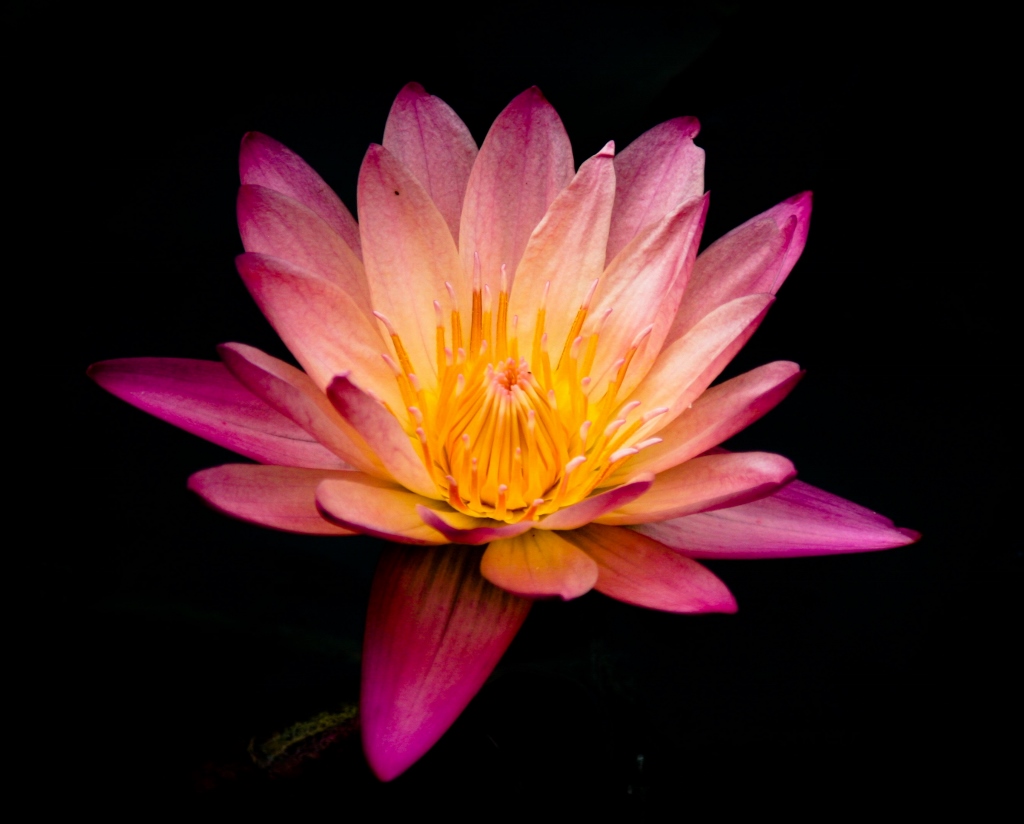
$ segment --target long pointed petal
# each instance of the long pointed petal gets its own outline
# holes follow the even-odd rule
[[[705,567],[632,530],[615,527],[592,525],[566,535],[570,540],[590,556],[597,564],[599,573],[595,589],[615,599],[647,608],[679,613],[737,612],[736,601],[723,583]]]
[[[717,309],[704,318],[688,333],[661,352],[643,381],[633,393],[633,398],[643,403],[643,409],[665,407],[668,411],[640,429],[640,434],[648,435],[667,426],[695,400],[724,368],[761,322],[773,299],[766,295],[751,295],[731,302]]]
[[[645,227],[660,220],[679,204],[704,194],[704,151],[692,143],[699,130],[699,122],[693,117],[680,117],[658,125],[642,135],[625,148],[615,160],[616,180],[616,195],[607,250],[607,260],[611,261],[628,242]]]
[[[283,259],[343,289],[368,319],[372,316],[368,286],[363,265],[345,242],[322,218],[300,203],[280,193],[261,186],[244,185],[239,189],[236,206],[239,229],[245,251]]]
[[[578,310],[592,282],[603,273],[607,233],[614,196],[613,145],[609,143],[596,155],[584,162],[572,182],[559,194],[530,238],[518,267],[510,296],[509,317],[518,316],[520,347],[529,352],[537,320],[537,311],[549,282],[545,326],[552,348],[552,359],[557,358]]]
[[[299,202],[320,216],[345,242],[357,257],[361,257],[358,227],[352,215],[335,193],[311,167],[296,154],[279,142],[259,132],[249,132],[243,137],[239,160],[240,176],[242,185],[258,185],[274,190]]]
[[[229,343],[217,347],[222,360],[235,377],[249,390],[279,412],[289,418],[345,461],[361,471],[380,477],[390,478],[379,461],[359,435],[335,409],[326,396],[304,372],[257,349],[243,344]]]
[[[194,474],[189,478],[188,487],[213,508],[228,515],[263,526],[295,533],[338,536],[353,535],[354,531],[340,527],[326,520],[317,509],[315,495],[318,484],[326,478],[343,476],[349,473],[289,467],[236,464],[207,469]]]
[[[794,362],[778,361],[762,366],[710,388],[702,394],[672,422],[657,433],[664,441],[641,451],[628,462],[628,474],[643,471],[658,473],[680,464],[720,444],[764,415],[785,398],[804,374]],[[620,481],[627,476],[624,470],[608,480]]]
[[[483,279],[496,295],[501,265],[506,265],[509,278],[513,277],[531,235],[560,191],[568,185],[574,173],[571,145],[560,118],[538,89],[534,87],[518,95],[497,117],[484,140],[470,176],[462,213],[459,248],[465,272],[473,272],[475,254],[479,254]]]
[[[405,165],[420,182],[446,221],[454,240],[458,243],[462,207],[468,181],[477,153],[477,147],[467,127],[451,108],[439,98],[428,94],[419,83],[409,83],[400,91],[393,104],[384,130],[383,145]]]
[[[507,593],[484,580],[479,571],[479,551],[456,546],[429,549],[388,548],[382,554],[371,591],[363,649],[360,713],[364,748],[372,770],[385,782],[401,774],[435,744],[483,685],[526,618],[532,602]]]
[[[430,498],[440,498],[437,485],[430,476],[399,421],[380,402],[366,394],[346,376],[339,376],[332,381],[327,391],[328,398],[345,420],[355,429],[392,476],[407,489]]]
[[[739,505],[768,496],[795,477],[796,471],[789,459],[770,453],[751,452],[707,455],[695,458],[659,474],[648,492],[641,497],[599,518],[599,523],[625,525],[667,520],[695,513]]]
[[[417,506],[438,507],[440,503],[415,494],[397,485],[357,472],[351,472],[344,475],[340,474],[323,480],[315,491],[316,506],[323,516],[333,523],[350,530],[401,543],[420,545],[437,545],[449,542],[446,538],[422,521],[417,512]]]
[[[775,294],[795,264],[805,246],[811,214],[811,196],[808,191],[787,200],[736,228],[709,246],[697,259],[678,314],[667,338],[669,343],[681,337],[701,319],[716,308],[736,298],[752,294]]]
[[[558,597],[568,600],[581,596],[594,587],[598,576],[597,567],[593,560],[557,532],[533,530],[516,537],[494,541],[488,545],[481,562],[480,570],[484,577],[501,588],[525,597]]]
[[[381,356],[388,349],[379,334],[348,295],[341,289],[283,260],[255,254],[242,254],[236,260],[237,268],[254,299],[289,349],[319,388],[324,390],[336,374],[351,373],[353,381],[396,408],[402,408],[401,397],[393,374]]]
[[[637,531],[665,544],[689,557],[743,559],[819,555],[843,552],[861,552],[902,546],[916,541],[921,535],[913,531],[895,527],[891,520],[849,501],[800,481],[794,481],[770,497],[739,506],[636,527]]]
[[[374,308],[384,314],[398,331],[416,374],[423,385],[433,389],[437,382],[436,347],[436,326],[433,301],[448,304],[446,282],[451,283],[463,311],[470,306],[469,283],[460,262],[457,250],[445,220],[422,185],[405,166],[384,147],[373,144],[367,151],[359,174],[358,199],[365,266]]]
[[[326,469],[347,469],[348,465],[298,426],[251,393],[220,362],[169,358],[129,358],[96,363],[89,368],[88,375],[106,390],[142,410],[219,445],[262,463]]]
[[[647,493],[655,481],[654,475],[650,473],[641,473],[622,485],[597,494],[557,511],[535,524],[538,529],[559,530],[572,530],[581,527],[629,504]]]
[[[593,306],[583,330],[585,338],[600,322],[599,345],[590,375],[593,379],[590,392],[595,399],[602,397],[608,381],[616,376],[611,364],[625,355],[631,343],[641,331],[651,325],[650,332],[633,358],[623,384],[618,390],[624,397],[637,386],[649,370],[661,349],[678,311],[696,255],[707,209],[707,196],[680,205],[661,220],[644,228],[612,261],[601,278],[594,296]]]

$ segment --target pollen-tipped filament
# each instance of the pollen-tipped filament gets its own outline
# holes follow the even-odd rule
[[[477,258],[467,348],[454,289],[448,283],[450,341],[441,302],[435,299],[437,391],[425,389],[417,378],[400,337],[386,317],[375,312],[393,342],[395,357],[383,356],[393,371],[407,412],[399,418],[442,495],[453,508],[466,514],[509,522],[536,519],[585,498],[626,461],[640,450],[659,442],[659,438],[638,439],[646,422],[668,410],[656,409],[640,414],[640,401],[622,402],[618,395],[634,355],[644,344],[651,327],[642,331],[609,369],[604,391],[598,400],[591,396],[602,376],[591,375],[600,343],[600,332],[612,310],[606,308],[587,335],[583,330],[598,281],[592,282],[565,340],[556,348],[561,357],[552,365],[545,322],[550,284],[546,284],[537,311],[533,337],[524,348],[518,337],[518,316],[509,317],[509,288],[506,267],[502,266],[496,313],[490,288],[482,282]],[[519,354],[529,350],[531,359]]]

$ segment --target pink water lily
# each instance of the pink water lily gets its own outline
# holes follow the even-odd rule
[[[761,558],[875,550],[911,543],[917,535],[858,505],[796,480],[793,464],[777,454],[727,452],[718,445],[769,411],[787,395],[803,374],[795,363],[777,362],[710,386],[760,323],[805,245],[811,208],[810,193],[796,195],[730,232],[697,256],[707,206],[697,120],[682,117],[654,127],[617,155],[611,143],[575,169],[569,140],[555,111],[536,88],[518,95],[497,118],[479,150],[465,125],[445,103],[411,83],[396,97],[380,144],[369,147],[358,178],[358,222],[307,163],[271,138],[252,132],[242,140],[238,220],[245,250],[237,269],[257,302],[303,370],[240,343],[223,344],[219,361],[149,358],[105,361],[89,370],[99,385],[146,411],[258,462],[204,469],[188,485],[215,509],[256,524],[301,533],[336,536],[363,533],[396,542],[384,551],[372,588],[364,645],[361,711],[365,754],[378,777],[390,781],[433,746],[480,689],[538,597],[576,598],[593,589],[631,604],[679,613],[734,612],[737,604],[724,584],[695,558]]]

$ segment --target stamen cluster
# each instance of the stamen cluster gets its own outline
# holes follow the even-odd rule
[[[666,411],[663,407],[638,415],[638,399],[620,405],[619,392],[633,357],[652,329],[644,329],[603,377],[590,375],[599,346],[601,326],[613,309],[606,309],[588,334],[582,334],[598,281],[593,282],[578,311],[556,363],[552,365],[545,325],[547,283],[539,303],[529,359],[520,353],[517,316],[508,319],[509,295],[507,272],[502,265],[496,317],[490,287],[482,282],[478,256],[475,268],[468,346],[454,289],[449,283],[451,347],[448,343],[443,307],[435,299],[437,392],[426,390],[417,378],[398,333],[384,315],[375,313],[389,331],[399,363],[387,354],[383,355],[395,374],[408,414],[397,416],[416,445],[441,494],[454,509],[470,515],[510,522],[538,518],[585,498],[629,458],[661,438],[642,439],[646,423]],[[590,399],[594,386],[606,383],[604,394],[595,402]]]

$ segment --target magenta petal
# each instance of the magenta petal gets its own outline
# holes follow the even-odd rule
[[[591,557],[598,564],[598,579],[594,589],[618,600],[648,608],[680,613],[735,612],[737,608],[735,599],[722,582],[705,567],[630,529],[597,525],[591,525],[564,535]]]
[[[446,221],[454,239],[458,243],[461,212],[467,184],[477,153],[477,146],[465,124],[446,103],[425,91],[419,83],[409,83],[400,91],[393,104],[384,130],[383,145],[405,165],[421,183]]]
[[[361,257],[358,226],[351,214],[334,192],[312,168],[296,154],[277,141],[259,132],[249,132],[243,138],[240,151],[239,164],[241,184],[265,187],[281,193],[309,208],[327,223],[347,244],[357,256]]]
[[[781,203],[741,225],[713,243],[697,258],[680,309],[667,338],[671,342],[684,334],[702,318],[719,306],[744,295],[755,294],[775,294],[791,271],[805,246],[811,211],[811,194],[804,192]]]
[[[140,409],[190,432],[261,463],[327,469],[347,469],[348,465],[297,425],[251,393],[220,362],[167,358],[129,358],[101,362],[91,365],[88,374],[103,388]]]
[[[661,124],[649,130],[624,149],[615,160],[616,194],[606,260],[611,261],[628,242],[645,227],[660,220],[679,204],[704,194],[704,151],[692,143],[699,130],[699,122],[693,117],[679,117]]]
[[[245,521],[276,529],[305,534],[342,536],[355,534],[350,530],[336,525],[323,518],[316,506],[316,488],[323,479],[346,476],[347,472],[245,464],[236,464],[217,467],[197,472],[189,478],[188,487],[214,509]]]
[[[389,477],[361,438],[334,408],[326,396],[304,372],[253,347],[235,343],[219,345],[218,351],[227,367],[243,385],[273,408],[290,419],[353,467],[378,477]]]
[[[363,650],[360,711],[364,749],[372,769],[381,780],[391,781],[426,753],[447,730],[485,682],[525,619],[532,602],[507,593],[486,581],[479,572],[480,551],[452,545],[428,549],[388,548],[383,551],[371,590]]]
[[[441,497],[437,485],[426,469],[420,456],[413,447],[410,439],[395,416],[379,401],[363,391],[351,381],[347,375],[339,375],[328,385],[327,394],[334,407],[362,438],[384,467],[402,486],[420,495],[436,499]]]
[[[501,264],[506,265],[510,280],[515,272],[531,235],[558,194],[573,178],[574,166],[570,142],[560,118],[538,88],[534,87],[518,95],[499,115],[490,128],[471,172],[462,213],[459,237],[460,256],[467,272],[473,271],[475,253],[480,257],[483,280],[496,295]]]
[[[239,190],[236,206],[238,225],[244,248],[249,253],[264,255],[285,260],[343,289],[368,319],[372,314],[369,289],[363,265],[344,241],[320,217],[300,203],[268,188],[243,185]]]
[[[656,479],[653,473],[641,473],[621,485],[599,493],[556,511],[536,524],[536,528],[552,530],[572,530],[583,526],[610,512],[627,505],[644,495],[650,488]]]
[[[772,496],[736,507],[692,515],[662,522],[639,525],[634,529],[690,557],[742,559],[806,556],[845,552],[860,552],[890,548],[913,543],[921,536],[916,532],[895,527],[890,519],[840,497],[799,481],[794,481]]]
[[[506,523],[489,519],[479,519],[456,512],[443,513],[419,504],[417,512],[424,523],[437,530],[453,543],[472,545],[480,545],[504,538],[516,537],[538,525],[533,521],[525,520],[514,523]],[[463,521],[465,526],[459,526]]]

